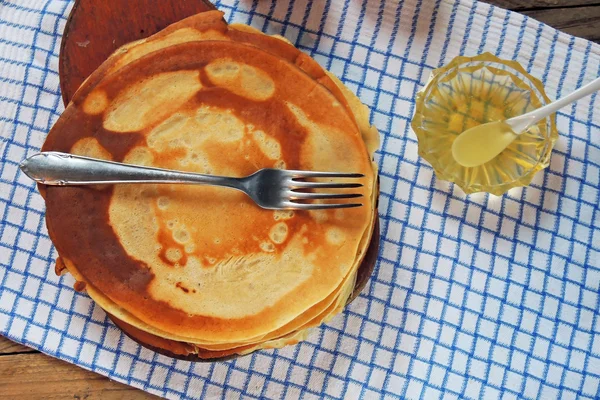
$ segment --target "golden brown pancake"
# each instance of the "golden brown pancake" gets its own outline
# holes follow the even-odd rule
[[[178,47],[190,42],[209,41],[231,41],[258,48],[296,67],[319,85],[309,91],[326,89],[334,100],[331,105],[336,108],[344,108],[346,119],[358,127],[367,151],[367,163],[378,146],[379,134],[368,122],[368,109],[336,78],[325,71],[313,60],[279,38],[268,37],[255,30],[239,25],[227,26],[223,21],[219,12],[198,14],[182,21],[147,39],[127,45],[119,50],[85,82],[74,100],[73,108],[78,108],[80,112],[74,119],[80,118],[82,110],[84,117],[100,118],[100,135],[83,135],[72,144],[70,152],[102,158],[117,160],[122,159],[134,163],[165,166],[172,168],[214,173],[212,161],[205,155],[214,152],[214,144],[208,144],[208,152],[202,147],[226,131],[231,135],[231,129],[241,129],[230,116],[243,120],[244,115],[220,103],[217,107],[203,103],[201,93],[211,91],[216,87],[255,103],[274,103],[279,94],[268,80],[274,81],[269,73],[245,60],[242,64],[230,57],[217,59],[202,65],[196,79],[189,69],[179,68],[184,61],[168,71],[161,71],[159,66],[154,72],[133,84],[133,89],[119,90],[124,78],[120,76],[133,64],[143,66],[152,55],[163,54],[173,46]],[[157,326],[144,312],[118,300],[96,287],[96,281],[90,280],[80,266],[69,258],[65,258],[66,266],[86,288],[91,297],[109,312],[119,315],[123,320],[111,316],[125,332],[143,343],[166,351],[170,354],[195,353],[196,357],[207,358],[223,357],[233,354],[244,354],[260,348],[280,347],[300,340],[306,336],[308,328],[329,320],[343,308],[353,288],[356,272],[371,237],[373,220],[376,216],[373,210],[376,191],[373,183],[376,173],[374,168],[365,168],[370,183],[364,191],[371,214],[362,232],[355,244],[356,250],[353,261],[340,282],[328,295],[298,314],[279,312],[282,319],[288,318],[288,322],[278,326],[272,322],[263,324],[271,328],[251,337],[229,332],[218,331],[219,327],[227,326],[229,330],[234,322],[225,318],[206,336],[207,328],[197,329],[203,336],[188,336],[189,331],[181,331],[181,325],[175,325],[176,331],[163,330],[164,326]],[[231,261],[207,256],[206,247],[195,253],[197,243],[189,243],[191,233],[186,229],[177,229],[181,208],[187,209],[190,205],[187,198],[197,193],[191,190],[177,188],[165,194],[163,188],[149,185],[144,189],[134,188],[124,189],[118,188],[108,195],[109,227],[114,228],[115,214],[130,220],[140,199],[155,203],[152,207],[155,213],[151,221],[146,217],[146,226],[159,225],[156,250],[162,248],[149,262],[138,255],[147,255],[151,253],[151,246],[134,254],[135,260],[146,264],[133,273],[135,282],[146,272],[152,274],[152,266],[158,271],[168,265],[187,268],[187,261],[193,261],[199,253],[205,256],[201,267],[216,270]],[[190,271],[173,280],[173,272],[154,274],[148,287],[166,287],[162,299],[156,299],[147,292],[133,290],[130,296],[143,298],[142,304],[152,302],[167,303],[164,309],[184,319],[186,310],[181,305],[188,306],[195,301],[174,296],[166,281],[186,294],[199,290],[189,284]],[[244,134],[228,140],[218,137],[219,145],[231,144],[237,140],[243,142],[249,136],[254,142],[254,152],[248,161],[262,165],[275,161],[275,167],[288,167],[286,154],[281,145],[281,137],[274,139],[262,129],[258,129],[251,123],[243,127]],[[258,245],[262,253],[276,253],[265,256],[280,255],[277,247],[289,247],[294,245],[288,241],[290,221],[298,219],[296,214],[280,213],[273,216],[272,226],[268,233],[263,229],[270,241],[263,241]],[[301,127],[319,137],[332,126],[323,128],[320,123],[307,117],[312,115],[308,113],[302,115],[303,109],[290,102],[288,94],[288,101],[283,101]],[[122,152],[114,142],[106,148],[101,138],[116,132],[129,135],[142,134],[146,146],[132,145],[127,153]],[[118,242],[136,246],[136,241],[141,235],[135,221],[123,230],[113,229]],[[310,213],[310,219],[318,225],[331,219],[331,214],[339,220],[346,216],[346,211]],[[164,211],[172,206],[171,196],[178,200],[180,208],[171,213],[172,218],[166,222],[168,234],[164,235],[165,228]],[[215,315],[195,314],[188,313],[188,318],[194,317],[194,322],[216,321]],[[254,252],[249,254],[228,254],[232,257],[238,257],[238,267],[253,257],[258,258]],[[179,154],[172,155],[183,147],[188,151],[190,147],[204,151],[204,158],[196,152],[183,157]],[[224,174],[236,174],[232,166],[219,165]],[[199,138],[189,132],[199,129],[212,138]],[[204,188],[206,199],[220,191]],[[190,102],[194,104],[196,114],[185,112]],[[256,315],[246,317],[246,323],[256,324]],[[227,194],[222,198],[238,200],[240,195]],[[298,166],[304,161],[302,155],[293,157]],[[149,208],[137,208],[138,213],[146,215]],[[130,72],[124,75],[135,82],[135,74]],[[221,272],[205,272],[204,277],[217,275]],[[165,246],[161,239],[177,245],[172,247]],[[106,187],[96,187],[96,191],[111,191]],[[169,301],[171,297],[179,301],[175,306]],[[271,308],[269,315],[273,315],[273,305],[269,304],[266,308]],[[122,246],[129,257],[133,252]],[[124,196],[126,202],[119,207],[119,202]],[[111,78],[119,83],[106,84]],[[278,237],[285,233],[285,237],[282,243]],[[314,168],[314,155],[309,160]],[[361,230],[353,226],[355,235]],[[254,275],[252,282],[261,282]],[[180,135],[183,127],[187,137]],[[338,223],[334,230],[345,226]],[[113,92],[105,90],[104,86],[112,88]],[[152,285],[158,278],[162,283]],[[285,308],[285,300],[281,298],[280,302]],[[155,317],[154,321],[161,317],[154,314],[149,314]],[[99,126],[97,121],[89,125]],[[136,111],[145,117],[136,116]],[[57,245],[60,254],[64,255],[61,249]],[[309,236],[305,230],[301,235]],[[236,107],[241,105],[237,98]],[[201,239],[209,236],[200,234]],[[305,287],[303,293],[311,288]],[[282,222],[288,227],[283,229]],[[66,122],[66,127],[73,122]],[[124,240],[129,235],[130,241]]]
[[[206,41],[178,44],[144,56],[121,67],[92,84],[86,81],[50,134],[43,149],[87,154],[133,163],[235,176],[247,175],[261,167],[358,172],[365,173],[365,207],[349,210],[283,213],[261,210],[242,194],[226,189],[194,186],[122,185],[104,188],[48,188],[46,192],[48,229],[61,255],[73,263],[84,278],[108,298],[146,324],[166,332],[206,341],[244,341],[280,328],[327,297],[354,268],[363,238],[372,220],[373,174],[369,155],[355,123],[334,95],[292,64],[256,47],[236,42]]]
[[[234,346],[223,348],[216,346],[199,345],[168,339],[155,335],[151,334],[132,325],[125,323],[114,316],[110,315],[111,320],[129,336],[134,340],[152,349],[168,356],[191,360],[225,360],[233,356],[247,354],[260,349],[278,348],[286,345],[295,344],[304,339],[308,334],[308,329],[319,325],[324,322],[328,322],[329,318],[316,318],[308,323],[303,329],[269,340],[256,344],[241,344]],[[352,290],[353,286],[346,287],[347,292],[341,295],[346,298]],[[328,311],[333,315],[335,302]]]
[[[343,85],[339,85],[318,63],[309,56],[303,53],[282,37],[268,36],[257,30],[248,26],[240,24],[229,25],[224,21],[222,12],[215,10],[197,14],[184,19],[147,38],[127,44],[116,50],[99,69],[101,73],[95,72],[88,80],[96,81],[102,78],[105,74],[114,72],[123,66],[145,55],[173,45],[194,41],[219,40],[238,42],[256,46],[294,64],[316,81],[328,89],[346,109],[351,117],[354,118],[353,112],[343,91]]]
[[[220,350],[231,349],[252,344],[256,344],[266,341],[271,341],[320,324],[324,320],[338,313],[348,299],[349,293],[353,290],[355,282],[355,274],[345,280],[342,288],[297,317],[293,321],[276,330],[264,335],[240,342],[231,342],[199,341],[192,338],[167,333],[144,323],[123,309],[117,306],[90,283],[85,283],[85,291],[104,309],[109,311],[112,317],[123,321],[154,336],[173,341],[199,346],[207,350]],[[84,279],[70,261],[65,259],[65,263],[76,280],[81,283]]]

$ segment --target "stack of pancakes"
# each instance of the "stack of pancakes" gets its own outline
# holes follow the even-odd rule
[[[376,216],[377,172],[372,160],[379,141],[378,132],[369,125],[369,111],[342,83],[281,37],[270,37],[244,25],[227,25],[217,10],[189,17],[148,38],[120,48],[85,81],[51,131],[42,149],[148,166],[228,176],[246,176],[263,167],[363,173],[362,208],[310,211],[268,211],[260,208],[242,193],[226,188],[191,185],[128,184],[85,187],[40,187],[46,202],[48,231],[60,255],[59,270],[64,266],[76,279],[76,290],[85,290],[129,336],[166,354],[194,359],[213,359],[296,343],[306,337],[308,329],[327,321],[342,310],[354,289],[357,273],[371,239]]]

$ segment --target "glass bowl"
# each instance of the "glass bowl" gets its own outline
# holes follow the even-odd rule
[[[552,148],[558,136],[553,115],[541,121],[519,136],[515,141],[493,160],[478,167],[469,168],[459,165],[453,158],[451,150],[454,139],[465,130],[484,123],[506,119],[526,113],[550,102],[540,81],[532,76],[517,62],[501,60],[488,52],[474,57],[458,56],[444,67],[434,70],[426,86],[417,95],[415,112],[411,125],[418,139],[419,155],[431,164],[438,178],[456,183],[467,194],[478,192],[486,192],[496,195],[500,195],[517,186],[527,186],[537,172],[548,166]]]

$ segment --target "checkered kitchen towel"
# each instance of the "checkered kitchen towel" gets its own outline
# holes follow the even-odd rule
[[[417,156],[417,141],[409,126],[416,92],[426,81],[431,71],[459,54],[472,55],[487,51],[504,58],[517,60],[545,83],[550,98],[562,95],[600,75],[600,46],[561,33],[524,16],[470,1],[424,0],[302,1],[219,1],[229,20],[248,23],[268,33],[284,35],[344,80],[373,109],[372,120],[384,136],[377,160],[381,171],[382,250],[373,277],[360,298],[328,325],[314,330],[308,342],[281,350],[264,351],[233,361],[211,364],[176,361],[144,349],[122,335],[86,295],[73,292],[71,277],[57,278],[51,267],[56,256],[44,226],[44,204],[33,183],[18,170],[17,162],[39,150],[45,136],[62,111],[57,70],[60,38],[72,3],[58,0],[1,0],[0,11],[0,333],[16,341],[139,388],[167,397],[216,398],[381,398],[598,398],[600,394],[600,207],[600,98],[591,96],[557,114],[560,138],[548,169],[539,174],[532,185],[500,197],[477,195],[467,197],[453,185],[435,179],[431,167]]]

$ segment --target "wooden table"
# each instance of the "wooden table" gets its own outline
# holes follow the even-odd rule
[[[62,399],[66,398],[79,399],[125,400],[152,399],[158,399],[158,397],[122,384],[112,381],[105,377],[60,360],[45,355],[27,347],[22,346],[0,336],[0,399]]]
[[[49,357],[34,350],[14,343],[0,336],[0,398],[55,399],[65,398],[114,400],[119,399],[153,399],[157,397],[112,381],[107,378],[59,360]],[[597,0],[488,0],[489,3],[520,12],[550,25],[567,33],[600,43],[600,5]]]
[[[600,3],[596,0],[484,0],[485,2],[496,5],[519,12],[545,23],[566,33],[600,43]]]

